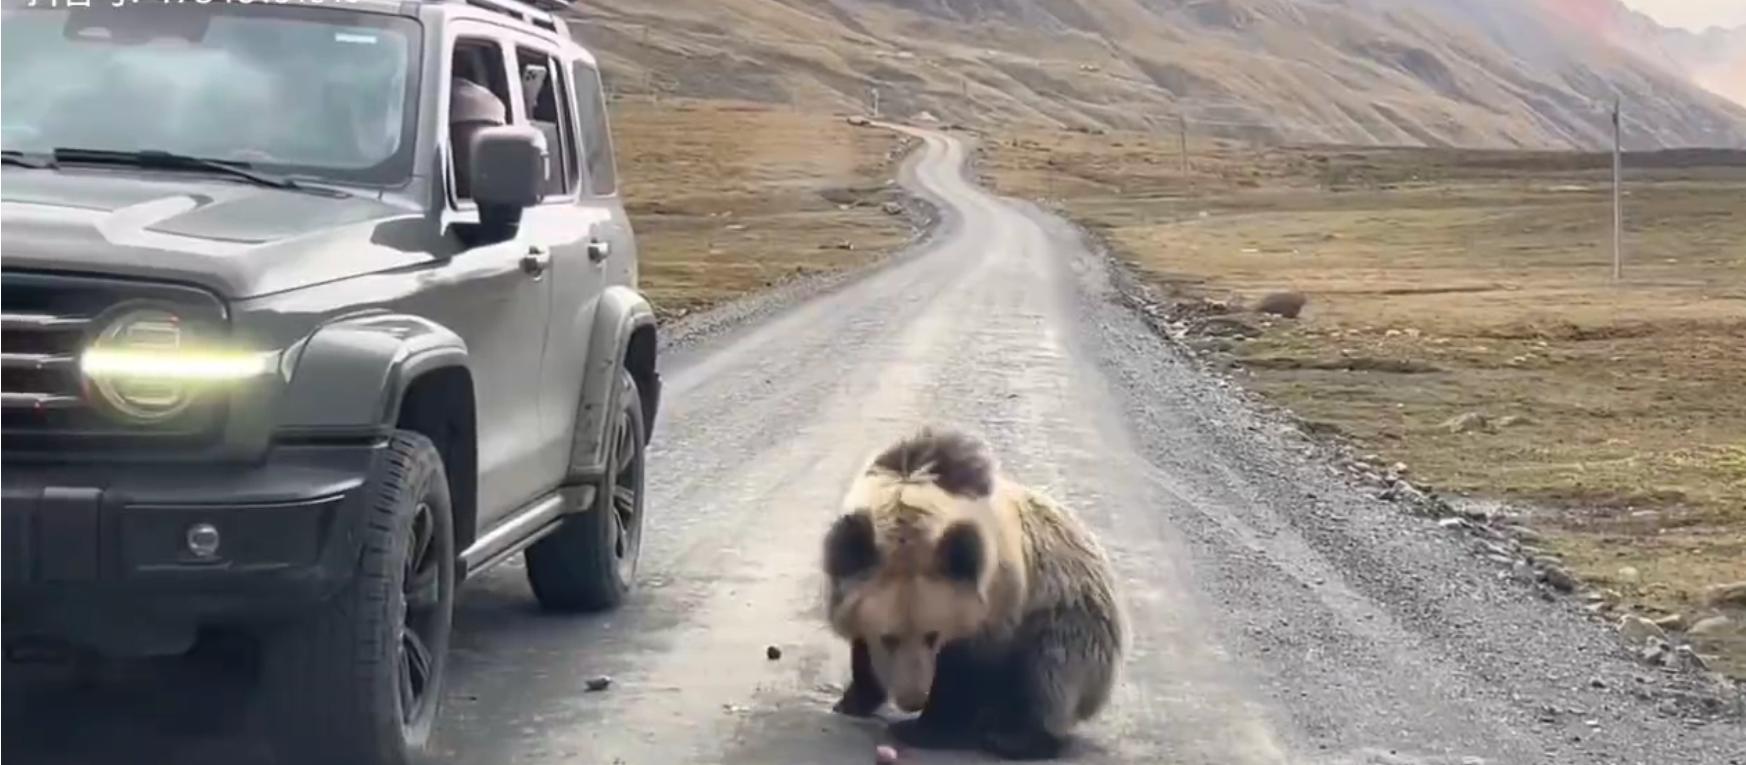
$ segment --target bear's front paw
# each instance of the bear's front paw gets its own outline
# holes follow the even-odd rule
[[[982,749],[1001,758],[1011,760],[1045,760],[1059,758],[1064,748],[1064,740],[1043,730],[1004,729],[987,731],[982,738]]]
[[[891,737],[899,743],[909,747],[925,749],[956,749],[971,748],[975,745],[974,737],[963,731],[932,723],[924,717],[892,722],[888,727]]]

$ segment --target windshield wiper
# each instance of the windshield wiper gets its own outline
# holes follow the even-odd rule
[[[58,162],[126,164],[145,168],[177,170],[197,170],[224,174],[268,187],[331,194],[339,192],[306,186],[290,178],[254,170],[246,162],[209,159],[159,150],[122,151],[72,148],[56,148],[53,152],[53,161]]]
[[[55,163],[53,159],[46,156],[36,155],[28,155],[23,152],[15,150],[6,150],[0,153],[0,163],[35,169],[49,169],[55,167]]]

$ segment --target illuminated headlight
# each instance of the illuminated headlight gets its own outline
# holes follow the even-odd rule
[[[106,405],[122,416],[142,422],[156,422],[174,418],[187,410],[205,389],[256,377],[271,370],[271,358],[268,354],[203,347],[180,317],[164,310],[148,309],[126,312],[108,323],[80,358],[81,371]]]

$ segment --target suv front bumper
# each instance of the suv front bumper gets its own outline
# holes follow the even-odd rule
[[[359,521],[367,482],[383,445],[279,446],[260,464],[173,465],[108,463],[4,464],[0,502],[5,641],[34,638],[78,644],[107,653],[150,655],[185,649],[200,627],[241,625],[285,619],[326,600],[351,580],[360,554]],[[215,553],[203,558],[189,546],[189,529],[202,523],[217,529],[219,542]]]

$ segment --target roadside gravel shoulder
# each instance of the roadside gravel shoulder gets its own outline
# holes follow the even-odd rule
[[[1519,558],[1519,543],[1416,489],[1387,491],[1353,476],[1350,449],[1304,431],[1292,414],[1267,405],[1225,372],[1205,366],[1159,322],[1159,304],[1094,235],[1030,203],[1015,202],[1058,238],[1079,240],[1073,269],[1082,278],[1082,342],[1105,369],[1147,462],[1174,478],[1173,524],[1186,538],[1200,584],[1225,606],[1215,615],[1232,650],[1246,657],[1279,693],[1298,730],[1326,751],[1350,751],[1405,726],[1439,727],[1438,714],[1487,709],[1498,738],[1521,752],[1538,751],[1541,763],[1634,762],[1746,763],[1746,691],[1718,675],[1683,666],[1652,666],[1572,595]],[[1399,708],[1397,700],[1428,695],[1448,700],[1447,710]],[[1219,465],[1245,465],[1237,475]]]

